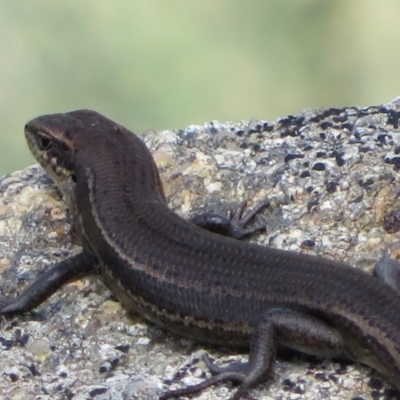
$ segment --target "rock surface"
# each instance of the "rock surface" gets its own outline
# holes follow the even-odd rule
[[[306,110],[297,116],[288,116],[271,123],[260,120],[231,123],[212,122],[175,131],[146,132],[143,138],[152,151],[161,173],[170,206],[184,218],[203,210],[223,212],[246,199],[250,206],[266,197],[272,202],[261,219],[267,226],[267,232],[253,239],[261,244],[338,259],[370,272],[388,245],[400,238],[400,211],[398,182],[400,167],[400,98],[388,104],[360,109],[356,108]],[[199,357],[206,351],[222,363],[246,358],[231,349],[216,349],[176,337],[147,324],[138,317],[129,316],[99,280],[93,277],[67,285],[33,313],[0,320],[0,399],[98,399],[156,399],[159,391],[197,382],[209,373]],[[52,264],[80,250],[71,240],[69,215],[51,181],[36,164],[24,170],[0,178],[0,294],[15,295]],[[278,359],[274,371],[274,379],[251,390],[248,399],[346,399],[395,398],[395,393],[376,372],[356,364],[346,364],[313,358],[292,356]],[[230,385],[221,385],[203,392],[197,399],[228,399],[232,391]]]

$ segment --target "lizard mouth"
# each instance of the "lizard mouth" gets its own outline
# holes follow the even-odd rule
[[[25,127],[25,134],[28,145],[32,153],[41,166],[48,174],[51,177],[68,206],[72,206],[76,182],[76,176],[72,167],[71,156],[71,150],[67,143],[53,136],[50,136],[46,131],[38,129],[32,124],[28,123]]]

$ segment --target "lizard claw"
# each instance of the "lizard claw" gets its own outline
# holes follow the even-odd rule
[[[253,209],[243,216],[247,203],[246,201],[241,203],[236,211],[230,211],[227,217],[216,213],[207,213],[201,214],[192,218],[192,222],[201,227],[215,233],[237,239],[241,239],[257,232],[266,230],[266,224],[258,224],[250,228],[245,228],[249,223],[259,212],[270,204],[269,200],[263,200],[256,205]]]

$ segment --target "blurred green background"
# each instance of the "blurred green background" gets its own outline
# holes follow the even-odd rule
[[[164,129],[178,128],[215,119],[221,121],[255,118],[271,120],[310,107],[357,105],[362,106],[388,102],[400,94],[400,2],[396,0],[333,1],[311,0],[215,0],[211,1],[169,0],[92,0],[80,1],[29,0],[25,1],[1,0],[0,5],[0,102],[0,174],[22,168],[33,161],[24,143],[23,128],[26,121],[41,114],[85,108],[92,108],[125,125],[138,134],[148,128]]]

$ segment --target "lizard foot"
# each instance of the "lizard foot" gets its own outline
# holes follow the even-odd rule
[[[233,238],[237,239],[241,239],[247,236],[249,236],[257,232],[266,230],[265,224],[257,224],[250,228],[245,228],[254,218],[262,210],[270,205],[269,200],[264,200],[260,202],[244,216],[244,211],[247,205],[247,202],[242,202],[235,212],[231,210],[230,211],[227,217],[216,213],[206,213],[198,215],[192,218],[191,221],[197,225],[209,231]]]
[[[192,385],[184,388],[165,392],[159,396],[160,400],[165,400],[195,394],[209,387],[225,381],[232,381],[240,384],[239,388],[229,400],[239,400],[248,389],[260,382],[260,377],[257,371],[252,371],[249,363],[235,363],[223,368],[217,366],[211,361],[208,355],[204,355],[202,358],[213,375],[213,376],[196,385]]]

